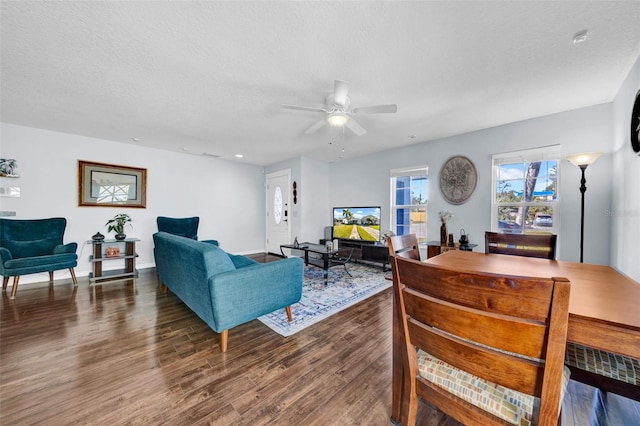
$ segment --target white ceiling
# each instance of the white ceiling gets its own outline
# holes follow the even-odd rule
[[[583,1],[437,2],[225,2],[1,1],[1,120],[5,122],[196,154],[206,153],[251,164],[266,165],[302,155],[327,162],[541,116],[611,101],[640,53],[640,2]],[[360,116],[356,120],[369,132],[361,137],[326,126],[311,136],[303,132],[322,117],[318,112],[284,110],[280,104],[321,105],[337,78],[350,82],[352,107],[397,103],[398,113]],[[572,44],[574,33],[587,29],[587,42]],[[235,153],[244,153],[244,159],[234,159]]]

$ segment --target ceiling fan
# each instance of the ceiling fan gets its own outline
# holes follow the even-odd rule
[[[282,108],[317,112],[321,112],[325,114],[324,118],[313,125],[304,132],[307,134],[311,134],[317,131],[328,123],[334,127],[346,126],[358,136],[364,135],[367,131],[351,117],[352,115],[363,114],[392,113],[397,113],[397,104],[371,106],[351,109],[350,110],[349,83],[341,80],[334,80],[334,91],[325,98],[325,107],[314,107],[283,104]]]

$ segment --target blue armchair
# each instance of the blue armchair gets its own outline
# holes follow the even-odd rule
[[[68,268],[75,286],[77,286],[77,281],[73,267],[77,267],[77,243],[63,244],[63,237],[67,222],[65,218],[51,218],[47,219],[22,220],[0,219],[0,273],[3,277],[3,293],[7,289],[9,277],[14,276],[11,299],[15,299],[19,278],[22,275],[45,272],[49,272],[49,281],[53,284],[53,271],[64,269]]]
[[[157,223],[158,231],[193,239],[194,240],[198,240],[198,235],[197,237],[199,222],[199,217],[177,218],[158,216],[157,219]],[[217,246],[219,245],[218,240],[204,240],[203,242],[211,243]]]

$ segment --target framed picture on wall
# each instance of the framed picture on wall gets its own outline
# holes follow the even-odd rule
[[[78,206],[146,208],[146,169],[92,162],[79,160],[79,169]]]

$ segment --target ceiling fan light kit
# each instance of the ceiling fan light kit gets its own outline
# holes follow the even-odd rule
[[[344,125],[347,121],[349,117],[343,113],[337,112],[336,113],[332,113],[327,116],[327,120],[329,124],[335,127],[340,127]]]
[[[352,115],[359,114],[397,113],[397,105],[393,104],[387,105],[380,105],[350,109],[351,98],[348,96],[349,90],[349,83],[342,80],[334,80],[334,91],[325,98],[325,108],[283,104],[282,108],[316,112],[320,112],[326,115],[324,119],[317,122],[305,131],[306,135],[314,133],[328,123],[332,126],[337,127],[345,126],[358,136],[364,135],[367,131],[353,119]]]

